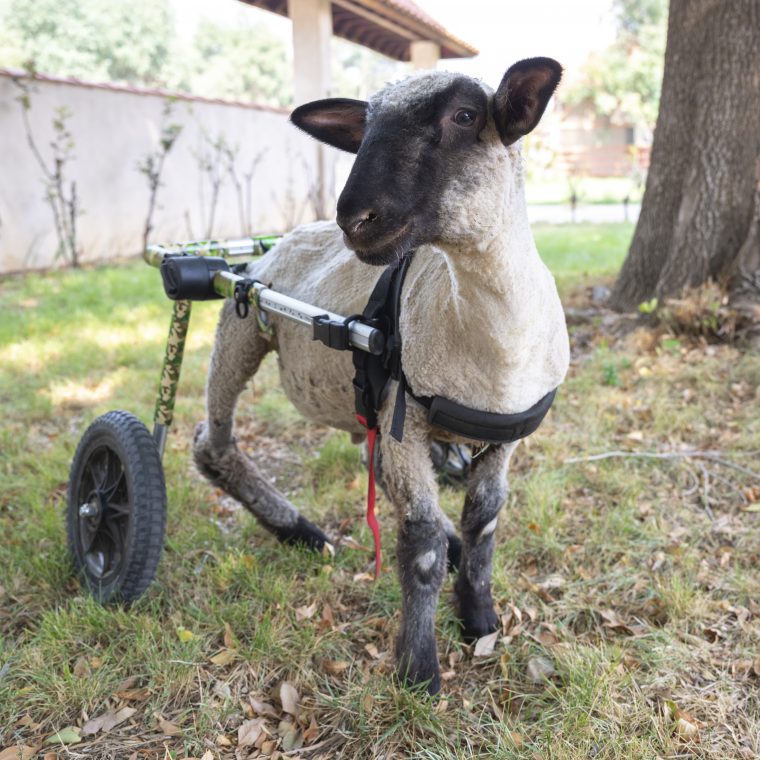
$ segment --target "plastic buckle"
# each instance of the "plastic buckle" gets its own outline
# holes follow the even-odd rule
[[[330,348],[338,350],[347,350],[350,348],[349,337],[349,330],[347,321],[343,321],[331,320],[328,314],[324,314],[313,317],[312,321],[313,327],[313,340],[318,340]]]
[[[238,281],[235,285],[234,294],[235,309],[237,316],[241,319],[247,318],[249,311],[249,305],[248,301],[250,292],[255,282],[256,281],[247,278]]]

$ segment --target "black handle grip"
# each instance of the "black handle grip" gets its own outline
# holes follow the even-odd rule
[[[218,299],[225,297],[216,293],[213,286],[213,279],[217,271],[229,271],[229,266],[225,258],[188,255],[169,255],[164,258],[160,267],[160,271],[166,295],[173,300],[185,300],[198,301]]]

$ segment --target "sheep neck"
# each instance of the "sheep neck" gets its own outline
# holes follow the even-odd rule
[[[458,402],[487,411],[516,412],[527,408],[553,387],[551,378],[544,383],[541,377],[545,363],[553,364],[550,358],[541,356],[554,351],[553,341],[547,335],[563,318],[552,279],[539,257],[527,221],[503,229],[476,248],[449,246],[422,250],[410,273],[402,301],[403,360],[406,373],[416,393],[423,395],[444,395]],[[548,371],[547,378],[557,373]]]

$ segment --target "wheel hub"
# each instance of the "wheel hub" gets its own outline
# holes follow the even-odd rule
[[[97,493],[92,493],[87,501],[79,506],[78,513],[80,518],[97,518],[101,513],[101,499]]]

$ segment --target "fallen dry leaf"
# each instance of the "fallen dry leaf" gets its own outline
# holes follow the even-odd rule
[[[281,682],[278,692],[278,695],[284,712],[294,716],[298,715],[299,709],[298,705],[299,697],[297,690],[292,685],[287,682]]]
[[[235,639],[230,625],[227,621],[224,624],[224,633],[223,638],[224,644],[226,648],[231,649],[235,647]]]
[[[315,741],[319,734],[319,729],[316,720],[312,715],[309,726],[305,729],[303,733],[303,737],[304,743],[309,744]]]
[[[618,630],[633,635],[634,631],[631,627],[619,619],[616,612],[611,609],[607,609],[600,612],[602,619],[604,620],[603,627],[613,630]]]
[[[116,697],[125,701],[144,701],[148,699],[150,695],[150,692],[148,688],[135,688],[131,689],[127,689],[115,692]]]
[[[65,744],[65,745],[81,743],[80,730],[77,726],[69,726],[64,728],[63,728],[47,737],[44,743],[47,744]]]
[[[243,748],[253,746],[259,738],[262,733],[264,720],[263,718],[256,718],[256,719],[244,721],[238,728],[238,748]]]
[[[323,622],[327,623],[332,626],[335,622],[332,608],[329,604],[325,604],[322,609],[321,618]]]
[[[117,688],[117,693],[120,691],[125,691],[134,688],[138,683],[139,679],[135,676],[129,676],[120,683]]]
[[[237,653],[231,649],[224,649],[219,652],[210,658],[210,663],[220,666],[224,666],[229,664],[236,659]]]
[[[137,711],[133,708],[129,707],[124,707],[117,712],[110,710],[99,716],[88,721],[81,729],[81,736],[93,735],[99,732],[107,732],[111,730],[116,726],[130,718]]]
[[[37,748],[24,745],[14,745],[0,751],[0,760],[30,760],[37,752]]]
[[[484,657],[492,654],[499,635],[499,630],[480,638],[476,641],[473,653],[473,657]]]
[[[371,548],[360,543],[350,535],[345,535],[340,539],[339,544],[346,548],[367,552],[374,552],[374,549]]]
[[[543,646],[548,647],[553,646],[559,642],[559,638],[554,632],[550,630],[544,629],[539,632],[535,637]]]
[[[281,721],[278,727],[278,733],[282,738],[282,750],[288,752],[299,749],[303,746],[303,738],[300,731],[293,724],[288,721]]]
[[[255,713],[261,716],[277,717],[277,712],[274,707],[270,704],[251,697],[249,697],[250,704]]]
[[[528,660],[526,670],[529,680],[536,685],[544,682],[555,675],[556,671],[552,663],[544,657],[537,656],[532,657]]]
[[[317,603],[316,602],[309,605],[302,606],[295,609],[296,619],[300,622],[304,620],[312,618],[316,611],[317,607]]]
[[[324,660],[322,664],[324,670],[331,675],[338,675],[343,672],[349,667],[349,662],[341,660],[337,661],[333,660]]]
[[[86,676],[90,673],[90,669],[89,664],[87,658],[83,657],[79,657],[75,663],[72,672],[74,676],[78,678],[82,678]]]
[[[26,714],[19,719],[16,723],[16,726],[21,727],[26,727],[33,731],[35,731],[43,724],[35,722],[30,715]],[[751,661],[750,664],[751,667]]]
[[[365,645],[364,650],[374,659],[380,659],[380,654],[377,648],[374,644],[370,643],[370,644]]]
[[[181,734],[182,730],[180,727],[165,719],[158,713],[154,713],[154,717],[156,718],[159,728],[165,736],[176,736]]]
[[[699,729],[706,725],[683,710],[672,700],[665,700],[665,704],[670,712],[671,715],[675,721],[674,730],[675,735],[684,740],[694,742],[700,742]]]
[[[675,728],[676,735],[684,739],[691,741],[699,741],[699,729],[695,724],[691,723],[683,718],[678,718]]]

